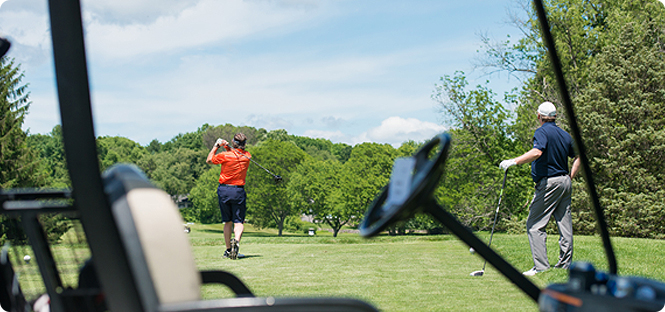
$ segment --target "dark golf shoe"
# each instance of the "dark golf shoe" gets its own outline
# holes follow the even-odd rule
[[[229,254],[229,258],[233,260],[237,259],[238,255],[239,247],[238,243],[236,239],[231,239],[231,243],[230,241],[231,247],[231,251]]]

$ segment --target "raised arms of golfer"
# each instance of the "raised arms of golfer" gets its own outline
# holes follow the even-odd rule
[[[214,157],[217,151],[220,146],[224,146],[226,148],[225,149],[229,150],[227,141],[222,139],[218,139],[209,153],[207,157],[206,162],[208,164],[213,164],[212,158]]]

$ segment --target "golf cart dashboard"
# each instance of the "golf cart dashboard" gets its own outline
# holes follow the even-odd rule
[[[551,284],[542,291],[538,302],[540,311],[546,312],[563,311],[662,311],[665,307],[665,283],[641,277],[624,277],[596,270],[590,263],[582,262],[574,262],[570,269],[568,282],[564,284]]]

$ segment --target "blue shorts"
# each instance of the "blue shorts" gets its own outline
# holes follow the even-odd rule
[[[247,208],[246,207],[246,193],[244,188],[219,185],[217,191],[219,204],[223,222],[244,223]]]

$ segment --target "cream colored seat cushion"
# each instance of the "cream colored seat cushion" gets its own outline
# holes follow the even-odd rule
[[[183,228],[183,220],[177,208],[168,194],[157,188],[134,188],[114,203],[114,213],[118,213],[125,208],[129,208],[150,277],[160,304],[183,302],[200,300],[201,277],[196,267],[191,246]],[[130,258],[142,258],[130,253],[142,251],[127,247]],[[141,270],[140,265],[133,265],[134,270]],[[124,231],[120,232],[128,233],[133,231]]]

